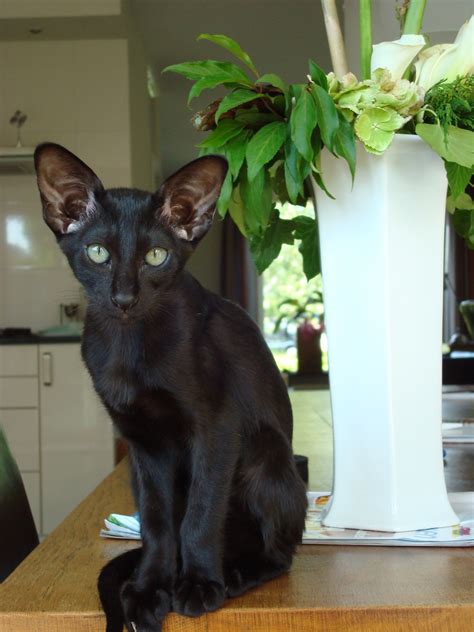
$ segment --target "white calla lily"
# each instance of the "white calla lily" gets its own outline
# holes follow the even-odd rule
[[[379,68],[385,68],[389,70],[394,81],[402,78],[405,71],[426,44],[425,39],[422,35],[408,34],[404,34],[400,39],[389,42],[383,42],[373,46],[371,62],[371,73]]]
[[[421,52],[418,60],[415,64],[416,72],[416,83],[426,90],[444,78],[450,82],[455,80],[459,76],[470,74],[474,72],[474,16],[471,16],[470,20],[463,24],[453,44],[442,44],[429,47]]]
[[[453,53],[455,48],[454,44],[440,44],[428,48],[421,52],[415,64],[416,76],[415,82],[426,90],[446,76],[442,73],[442,69],[446,67]]]

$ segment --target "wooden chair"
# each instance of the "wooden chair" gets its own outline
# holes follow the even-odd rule
[[[0,560],[0,583],[4,580],[39,543],[38,536],[21,476],[16,463],[11,453],[3,431],[0,426]]]

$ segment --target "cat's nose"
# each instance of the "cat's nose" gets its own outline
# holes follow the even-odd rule
[[[130,310],[138,301],[138,297],[133,294],[124,292],[124,293],[120,292],[112,295],[111,299],[114,304],[124,312]]]

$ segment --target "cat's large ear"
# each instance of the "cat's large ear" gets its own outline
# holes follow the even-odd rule
[[[208,155],[200,158],[186,165],[166,180],[157,193],[160,205],[159,214],[160,220],[169,226],[179,238],[191,242],[201,239],[209,229],[212,223],[216,205],[228,168],[228,162],[221,156]]]
[[[76,156],[60,145],[52,143],[43,143],[36,148],[34,157],[38,185],[43,206],[43,214],[45,221],[54,233],[58,236],[73,232],[89,217],[94,213],[96,196],[104,189],[100,180],[90,168]]]

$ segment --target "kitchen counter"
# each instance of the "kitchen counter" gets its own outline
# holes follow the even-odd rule
[[[50,336],[36,334],[24,335],[4,336],[0,334],[0,345],[16,345],[39,344],[53,344],[76,343],[81,342],[81,336],[76,334],[72,335],[48,335]]]

